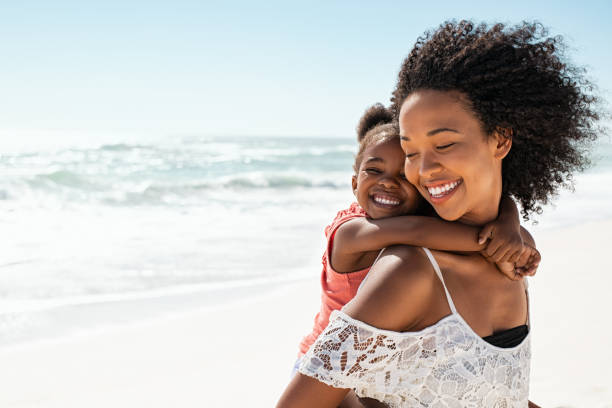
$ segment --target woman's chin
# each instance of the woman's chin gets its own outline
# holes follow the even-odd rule
[[[432,206],[439,217],[447,221],[456,221],[461,218],[462,214],[461,212],[456,209],[452,208],[448,208],[444,206],[436,206],[432,204]]]

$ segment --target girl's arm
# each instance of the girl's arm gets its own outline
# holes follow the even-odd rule
[[[533,275],[539,263],[539,253],[533,248],[535,245],[529,233],[520,227],[518,210],[513,200],[505,196],[500,203],[500,214],[497,220],[487,224],[483,229],[454,222],[448,222],[434,217],[418,216],[402,216],[373,220],[365,218],[355,218],[341,225],[335,233],[332,253],[332,265],[351,259],[357,260],[359,256],[371,251],[376,251],[389,246],[401,244],[425,247],[438,250],[453,251],[480,251],[490,261],[499,264],[503,263],[508,266],[499,270],[514,279],[515,275],[513,270],[515,265],[521,269],[522,274]],[[486,251],[491,251],[491,257]]]
[[[444,221],[438,218],[422,216],[399,216],[395,217],[373,220],[365,218],[358,218],[350,220],[339,227],[334,238],[333,256],[342,256],[378,250],[393,245],[401,244],[426,247],[439,250],[454,251],[482,251],[487,245],[477,243],[480,228]]]
[[[508,197],[503,197],[500,204],[500,214],[496,220],[488,224],[483,229],[454,222],[448,222],[438,218],[422,216],[400,216],[375,220],[364,218],[358,218],[350,220],[339,227],[334,238],[334,250],[340,256],[379,250],[388,246],[401,244],[425,247],[438,250],[451,251],[480,251],[487,250],[491,251],[490,257],[502,249],[504,254],[512,249],[512,254],[522,248],[523,242],[521,235],[518,210],[513,200]]]

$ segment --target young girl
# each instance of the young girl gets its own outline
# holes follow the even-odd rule
[[[482,229],[445,221],[433,217],[429,207],[413,185],[407,181],[404,175],[405,155],[401,148],[398,130],[392,122],[392,115],[382,104],[376,104],[364,112],[357,129],[359,148],[355,161],[352,185],[357,202],[339,213],[326,229],[327,247],[323,257],[321,308],[315,318],[313,330],[300,342],[297,367],[301,358],[328,324],[331,311],[340,309],[354,297],[361,283],[382,249],[390,245],[404,244],[448,251],[480,251],[504,273],[512,279],[519,279],[523,276],[533,274],[540,260],[538,251],[523,243],[521,234],[527,236],[528,232],[520,228],[517,208],[510,198],[503,198],[498,219]],[[435,193],[443,196],[444,192],[440,187]]]

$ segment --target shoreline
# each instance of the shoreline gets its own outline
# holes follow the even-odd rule
[[[15,302],[0,302],[1,316],[4,320],[4,332],[0,339],[0,350],[28,347],[31,344],[43,344],[47,342],[60,342],[65,339],[110,331],[124,327],[182,317],[203,311],[221,309],[264,298],[288,286],[298,284],[309,278],[297,276],[283,279],[257,278],[246,280],[193,284],[186,284],[150,290],[85,296],[77,296],[69,298]],[[9,326],[12,318],[15,322],[13,329]],[[11,312],[11,306],[16,308]]]

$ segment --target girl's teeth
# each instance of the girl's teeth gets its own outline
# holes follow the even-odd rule
[[[383,198],[377,197],[376,198],[375,196],[374,201],[380,204],[391,205],[399,205],[399,201],[397,200],[391,200]]]

